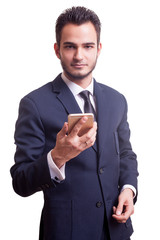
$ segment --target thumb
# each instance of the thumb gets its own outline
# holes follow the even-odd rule
[[[119,201],[116,211],[116,215],[118,215],[118,216],[122,214],[123,210],[123,202],[121,201]]]

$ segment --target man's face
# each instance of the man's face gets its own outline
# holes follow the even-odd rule
[[[81,25],[67,24],[62,30],[61,36],[60,47],[59,48],[57,44],[55,44],[55,50],[57,57],[61,60],[61,64],[64,71],[64,73],[70,80],[75,82],[78,83],[78,81],[86,80],[90,81],[92,76],[92,72],[95,67],[97,59],[99,55],[101,49],[101,45],[100,43],[98,47],[97,45],[97,36],[96,31],[92,23],[88,22]]]

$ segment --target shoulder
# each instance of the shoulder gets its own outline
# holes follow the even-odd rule
[[[58,85],[58,82],[60,82],[60,75],[59,75],[52,81],[47,83],[32,91],[23,97],[22,100],[25,99],[29,99],[33,101],[34,102],[44,103],[44,102],[48,101],[52,98],[53,99],[54,94],[55,90],[54,92],[54,86]]]
[[[24,98],[28,98],[35,99],[41,97],[39,98],[43,98],[51,92],[52,92],[52,82],[48,82],[48,83],[32,91],[25,96],[24,97]]]
[[[38,88],[27,94],[20,100],[19,107],[19,116],[20,114],[24,116],[28,115],[29,117],[30,113],[32,116],[39,114],[40,109],[45,107],[45,103],[47,98],[48,98],[49,92],[51,92],[52,84],[51,82],[48,83]]]
[[[110,94],[117,95],[118,96],[122,95],[120,92],[113,88],[104,84],[97,82],[96,83],[96,84],[102,91],[107,93]]]
[[[95,88],[97,93],[98,91],[98,93],[103,95],[104,98],[109,99],[114,102],[116,101],[116,102],[118,101],[119,103],[119,101],[124,103],[124,101],[126,105],[126,100],[123,94],[121,93],[115,89],[111,87],[101,83],[95,81]]]

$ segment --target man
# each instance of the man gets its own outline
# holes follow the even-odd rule
[[[137,192],[137,165],[136,156],[133,152],[129,141],[130,133],[127,121],[127,106],[125,98],[118,92],[106,86],[95,81],[92,76],[92,72],[96,65],[97,59],[101,51],[100,34],[101,25],[99,19],[95,13],[83,7],[72,7],[60,15],[56,24],[56,42],[54,46],[55,52],[61,63],[64,72],[53,81],[27,95],[21,100],[15,134],[15,141],[17,148],[15,155],[15,164],[11,169],[14,190],[21,196],[28,196],[38,191],[44,190],[44,207],[42,213],[40,231],[40,239],[51,240],[129,240],[133,231],[130,217],[134,210],[133,204],[136,200]],[[81,113],[85,111],[85,101],[81,94],[84,90],[88,90],[90,104],[95,112],[97,122],[94,122],[93,127],[80,137],[78,133],[87,120],[86,116],[81,118],[69,134],[67,119],[69,113]]]

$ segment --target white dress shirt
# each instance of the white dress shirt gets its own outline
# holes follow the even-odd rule
[[[89,86],[85,89],[81,87],[75,83],[66,78],[66,77],[63,72],[61,76],[61,77],[68,87],[74,96],[82,112],[84,112],[84,99],[78,94],[82,91],[87,90],[90,92],[90,100],[95,110],[96,110],[96,107],[93,95],[93,78]],[[60,182],[63,180],[65,180],[65,164],[59,169],[54,162],[51,155],[51,151],[50,151],[47,156],[48,164],[50,172],[51,178],[58,182]],[[135,196],[136,194],[136,189],[131,185],[125,184],[127,185],[124,185],[121,191],[122,191],[127,188],[131,188],[134,193]]]

